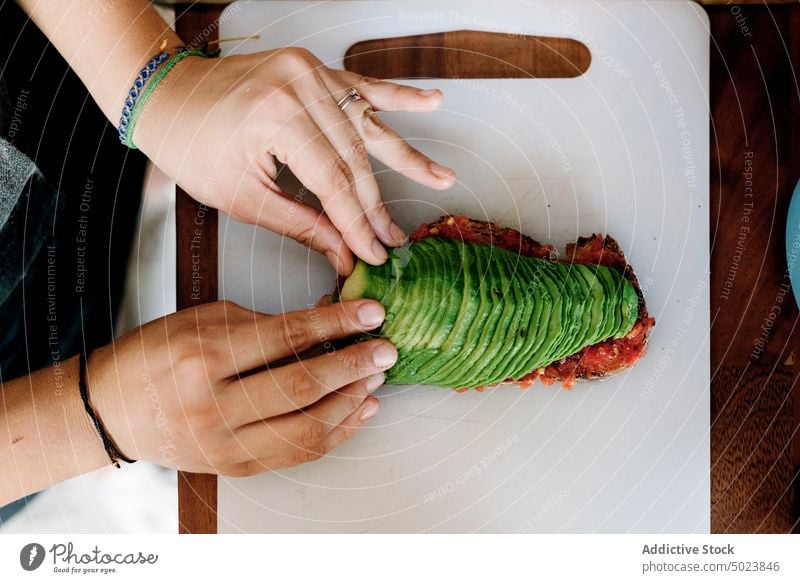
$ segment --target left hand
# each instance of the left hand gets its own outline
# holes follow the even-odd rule
[[[382,264],[388,256],[384,247],[402,244],[406,237],[383,204],[367,153],[415,181],[435,189],[449,188],[454,182],[454,171],[439,165],[414,148],[379,119],[374,110],[431,111],[440,105],[443,93],[363,77],[355,73],[328,68],[305,49],[289,48],[221,59],[185,58],[164,79],[142,111],[133,138],[138,147],[197,200],[226,212],[238,220],[259,225],[295,239],[326,255],[340,274],[348,275],[354,266],[350,250],[370,264]],[[322,201],[323,213],[297,198],[288,197],[276,184],[279,163],[284,163]],[[363,99],[351,102],[344,111],[336,103],[354,87]]]

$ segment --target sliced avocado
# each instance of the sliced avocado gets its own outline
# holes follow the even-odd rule
[[[595,274],[583,264],[574,264],[575,274],[583,279],[585,298],[585,312],[583,320],[584,326],[580,333],[582,346],[590,345],[595,343],[594,339],[597,333],[601,321],[604,298],[603,289]]]
[[[561,315],[561,307],[558,287],[550,277],[546,266],[547,262],[541,260],[537,262],[530,261],[530,265],[533,272],[533,278],[530,285],[534,286],[539,295],[536,300],[542,302],[542,308],[536,323],[531,322],[531,327],[524,351],[510,378],[518,379],[541,366],[542,356],[548,349],[553,335],[553,330],[560,323]],[[555,326],[551,323],[555,320]]]
[[[619,338],[625,336],[633,327],[639,315],[639,298],[632,284],[625,278],[621,276],[624,282],[624,288],[621,297],[621,307],[622,323],[615,338]]]
[[[490,317],[482,329],[476,341],[472,357],[466,361],[457,378],[458,384],[469,387],[478,384],[492,384],[491,378],[492,356],[496,351],[498,344],[505,341],[505,332],[509,325],[509,311],[515,308],[513,297],[509,297],[509,287],[512,283],[511,271],[507,264],[507,251],[490,246],[482,246],[481,254],[485,256],[488,266],[482,286],[487,289],[491,304]]]
[[[477,315],[480,303],[479,286],[474,270],[475,250],[469,246],[455,243],[460,246],[455,250],[459,257],[458,264],[462,265],[463,283],[461,301],[456,319],[447,337],[441,345],[440,353],[419,368],[418,374],[426,378],[433,379],[441,368],[453,359],[458,359],[473,321]]]
[[[501,381],[510,378],[514,378],[514,373],[523,366],[529,354],[528,349],[531,343],[535,339],[539,324],[539,320],[544,310],[545,300],[544,296],[549,293],[542,282],[535,267],[535,263],[526,259],[517,261],[516,268],[516,288],[519,306],[514,315],[515,325],[513,346],[503,354],[492,370],[492,374]]]
[[[592,267],[600,282],[603,288],[604,297],[603,314],[603,321],[600,334],[601,338],[608,338],[612,336],[619,326],[617,304],[614,293],[617,287],[613,274],[605,266],[593,265]]]
[[[554,342],[550,352],[547,357],[548,362],[552,362],[574,353],[580,348],[580,340],[577,336],[581,327],[584,308],[584,292],[581,284],[582,280],[576,276],[570,263],[554,263],[556,270],[560,276],[562,297],[564,301],[560,334],[558,339]]]
[[[501,364],[513,360],[522,347],[519,337],[519,331],[528,332],[522,317],[525,311],[530,311],[534,302],[525,296],[523,285],[525,279],[522,274],[527,260],[514,253],[502,249],[502,253],[496,253],[496,263],[501,274],[505,274],[506,283],[497,287],[502,294],[504,305],[495,331],[486,347],[482,349],[483,361],[474,363],[471,372],[476,378],[481,378],[481,365],[486,368],[482,376],[489,380],[483,380],[487,384],[496,384],[506,379],[508,374]]]
[[[387,315],[382,331],[387,335],[393,337],[397,343],[408,345],[408,340],[413,334],[420,321],[420,317],[424,317],[428,309],[429,303],[425,297],[425,292],[429,287],[426,283],[427,278],[425,271],[430,262],[424,259],[423,255],[412,253],[408,246],[390,250],[388,262],[392,272],[392,281],[391,292],[387,297],[385,304]],[[407,310],[403,307],[409,303],[420,307],[416,310]]]
[[[461,291],[452,289],[453,283],[460,285],[460,280],[452,275],[461,270],[460,260],[449,255],[447,251],[454,251],[450,246],[437,244],[432,239],[425,239],[409,246],[412,253],[412,261],[425,262],[425,277],[418,284],[423,290],[427,305],[418,307],[414,312],[427,314],[427,321],[415,326],[404,345],[405,350],[398,352],[398,363],[386,374],[397,384],[404,382],[413,383],[420,365],[438,354],[441,341],[447,335],[443,331],[449,332],[455,322],[460,299],[460,295],[456,299],[453,293]]]
[[[426,258],[422,279],[420,285],[423,289],[423,296],[426,306],[419,306],[418,315],[414,322],[413,334],[409,338],[408,347],[412,349],[421,349],[429,347],[433,330],[437,329],[440,324],[439,317],[442,311],[442,306],[446,299],[444,292],[448,283],[443,275],[448,265],[436,249],[439,246],[423,245],[424,241],[413,244],[412,249],[420,248],[420,252],[415,252],[415,261],[417,255],[425,254]]]
[[[344,301],[359,299],[367,297],[368,280],[371,272],[367,269],[367,265],[362,261],[358,260],[352,272],[343,285],[340,295],[340,299]]]
[[[413,383],[418,374],[419,368],[437,357],[442,352],[442,345],[450,334],[457,319],[462,300],[464,282],[463,263],[458,252],[458,243],[444,239],[429,238],[418,242],[416,248],[421,257],[427,257],[432,266],[437,282],[435,288],[439,290],[439,295],[435,302],[436,309],[432,315],[430,325],[424,327],[420,334],[420,341],[415,344],[416,348],[408,351],[410,356],[401,363],[404,375],[409,377],[408,382]],[[394,376],[399,373],[397,364],[389,374]],[[435,287],[428,282],[430,289]]]
[[[490,261],[485,248],[476,248],[471,261],[467,262],[466,268],[470,269],[470,279],[473,283],[470,293],[478,297],[478,309],[458,354],[453,355],[450,361],[443,364],[441,368],[431,376],[431,382],[435,383],[444,379],[457,386],[464,382],[470,382],[462,379],[464,371],[470,366],[473,354],[477,347],[480,334],[486,327],[487,321],[491,318],[494,304],[500,303],[501,300],[492,294],[491,283],[494,279],[489,272],[490,268]]]
[[[494,384],[508,378],[518,379],[531,372],[605,339],[621,337],[629,331],[638,317],[638,297],[632,285],[617,271],[602,266],[559,263],[523,256],[500,248],[433,237],[391,251],[389,260],[383,266],[371,266],[359,261],[342,288],[342,300],[369,297],[382,302],[386,309],[386,319],[379,332],[398,347],[398,362],[387,374],[387,382],[396,384],[415,383],[460,387]]]

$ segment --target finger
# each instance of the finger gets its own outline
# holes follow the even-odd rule
[[[327,440],[330,433],[336,430],[345,421],[352,423],[351,418],[355,412],[363,411],[366,398],[383,381],[378,382],[369,383],[364,379],[351,384],[334,393],[304,411],[298,411],[264,420],[258,420],[240,427],[234,435],[242,451],[236,455],[244,460],[255,459],[288,460],[295,459],[294,463],[284,463],[280,465],[293,465],[302,461],[309,461],[308,457],[323,455],[327,450]],[[370,403],[377,400],[369,399]]]
[[[252,313],[252,317],[231,327],[228,337],[230,346],[235,348],[233,361],[227,375],[232,376],[258,368],[280,359],[297,355],[312,347],[320,345],[326,350],[332,349],[331,341],[375,329],[383,322],[385,311],[381,304],[372,299],[348,301],[275,315]]]
[[[341,157],[320,128],[308,114],[295,116],[293,137],[287,137],[287,151],[283,156],[278,152],[273,152],[287,164],[300,181],[317,195],[334,226],[338,229],[349,248],[358,256],[370,264],[379,265],[385,262],[388,257],[386,250],[378,239],[364,212],[357,194],[353,175],[347,163]]]
[[[355,436],[359,429],[377,413],[379,408],[379,400],[369,396],[360,407],[336,427],[326,436],[321,445],[321,449],[326,453],[331,451],[339,445]]]
[[[392,344],[384,340],[372,340],[352,345],[317,357],[307,359],[284,366],[256,373],[235,381],[225,389],[227,410],[240,412],[237,421],[243,423],[287,413],[310,406],[343,387],[358,380],[381,373],[395,364],[398,353]]]
[[[317,82],[313,84],[316,96],[307,100],[309,112],[323,131],[340,156],[348,165],[355,179],[356,193],[366,216],[378,237],[385,245],[394,246],[403,244],[407,236],[396,223],[382,201],[377,183],[374,176],[364,141],[344,111],[338,106],[336,100],[347,91],[340,91],[332,94],[322,78],[318,77]]]
[[[367,101],[378,111],[399,111],[426,112],[434,110],[442,104],[443,94],[439,89],[422,89],[410,86],[368,77],[348,71],[329,70],[333,75],[347,87],[355,87],[361,95]]]
[[[304,414],[312,420],[325,424],[325,438],[332,431],[339,426],[357,410],[361,407],[367,397],[383,384],[385,376],[381,373],[368,378],[359,380],[349,384],[324,398],[297,414]]]
[[[234,474],[238,476],[250,476],[268,471],[281,469],[316,460],[330,452],[337,446],[355,436],[360,428],[376,414],[379,407],[378,400],[370,397],[365,400],[360,407],[327,435],[318,447],[313,449],[297,448],[288,452],[275,453],[273,445],[267,446],[263,432],[254,432],[256,440],[253,447],[265,452],[263,458],[253,459],[248,450],[246,460],[233,465]]]
[[[455,171],[437,163],[415,148],[381,120],[369,104],[360,101],[353,104],[347,111],[353,125],[363,140],[369,153],[389,167],[416,182],[433,189],[440,190],[450,188],[455,182]]]
[[[235,218],[266,228],[272,231],[291,238],[312,249],[323,254],[340,275],[350,275],[354,266],[353,257],[338,230],[324,213],[304,203],[301,196],[291,198],[270,183],[261,183],[253,177],[237,194],[235,201],[236,209]]]
[[[358,134],[363,141],[369,153],[388,166],[415,181],[428,187],[441,190],[451,187],[455,181],[455,171],[437,163],[419,151],[383,122],[374,111],[375,106],[367,96],[368,92],[361,95],[364,99],[353,102],[344,111]],[[337,79],[328,76],[328,82],[335,94],[344,93],[348,89]],[[415,92],[413,88],[394,84],[389,85]],[[367,86],[373,87],[383,82],[376,82]],[[399,97],[396,103],[401,104],[403,100]],[[399,90],[400,95],[404,92]]]

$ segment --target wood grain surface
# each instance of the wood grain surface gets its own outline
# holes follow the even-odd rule
[[[355,44],[347,50],[344,61],[345,68],[370,76],[385,78],[459,78],[578,77],[587,70],[591,61],[591,52],[582,42],[571,39],[478,31],[461,30],[448,32],[363,41]]]
[[[792,332],[793,358],[793,365],[795,377],[791,390],[791,396],[792,456],[793,468],[791,488],[793,492],[793,499],[791,507],[792,533],[800,534],[800,390],[797,380],[800,373],[800,326],[795,326]],[[794,177],[800,180],[800,91],[797,86],[798,72],[800,65],[800,10],[796,7],[790,11],[790,25],[792,77],[793,82],[789,91],[789,116],[791,132],[790,157],[790,171]]]
[[[798,19],[798,7],[744,7],[736,14],[722,6],[709,9],[713,36],[711,58],[711,200],[711,309],[711,523],[713,532],[790,532],[798,522],[793,507],[797,459],[793,450],[798,417],[792,394],[797,375],[797,356],[790,358],[794,350],[798,315],[786,275],[784,245],[786,212],[798,170],[792,150],[797,137],[789,111],[797,112],[797,88],[792,66],[792,50],[796,53],[800,39],[791,24]],[[748,35],[743,34],[742,23],[746,23]]]
[[[178,187],[176,197],[177,279],[177,309],[179,310],[216,300],[218,281],[218,241],[217,237],[218,221],[217,211],[200,204]],[[217,477],[213,475],[178,472],[179,532],[183,534],[205,534],[217,532]],[[217,21],[221,10],[221,6],[177,4],[175,8],[176,14],[176,31],[183,41],[194,46],[201,46],[204,42],[217,39]]]
[[[800,496],[798,492],[800,460],[800,397],[797,391],[800,339],[797,311],[785,276],[784,223],[792,187],[799,174],[800,147],[798,98],[797,65],[800,54],[800,6],[741,6],[724,2],[708,8],[711,24],[711,283],[711,532],[788,532],[800,529]],[[589,63],[572,41],[530,37],[509,50],[509,40],[461,30],[453,33],[369,41],[355,45],[348,52],[346,67],[376,77],[557,76],[570,76]],[[216,478],[181,473],[178,498],[182,532],[216,532]],[[199,207],[181,192],[178,199],[178,307],[193,305],[190,274],[186,270],[191,258],[186,241]],[[212,23],[221,7],[194,4],[181,17],[179,33],[186,41],[205,31],[217,32]],[[203,302],[216,299],[216,220],[205,225],[204,280]],[[501,66],[495,75],[485,75],[488,64],[506,59],[512,64]],[[391,58],[374,58],[382,46],[390,48]],[[532,49],[546,55],[544,64],[530,57]],[[442,52],[455,48],[459,58],[447,58]]]

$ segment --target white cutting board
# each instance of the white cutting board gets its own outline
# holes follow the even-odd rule
[[[703,10],[690,2],[471,1],[470,2],[247,2],[233,4],[222,16],[221,38],[259,34],[261,39],[223,45],[229,55],[291,45],[305,46],[334,68],[352,43],[366,39],[468,28],[512,33],[575,37],[585,42],[594,56],[589,70],[578,79],[508,80],[424,80],[415,85],[445,90],[443,109],[431,114],[385,114],[383,118],[415,145],[458,172],[459,183],[448,192],[432,192],[376,165],[382,192],[402,226],[409,230],[446,212],[490,219],[559,246],[593,232],[610,233],[619,240],[641,279],[651,313],[658,319],[647,356],[632,371],[606,381],[580,384],[570,391],[537,385],[525,392],[511,388],[463,393],[425,387],[382,387],[380,412],[359,435],[322,461],[251,478],[219,480],[219,529],[223,532],[700,532],[709,530],[709,333],[708,22]],[[271,313],[306,307],[331,289],[335,276],[323,258],[265,231],[223,219],[220,230],[222,296]]]

